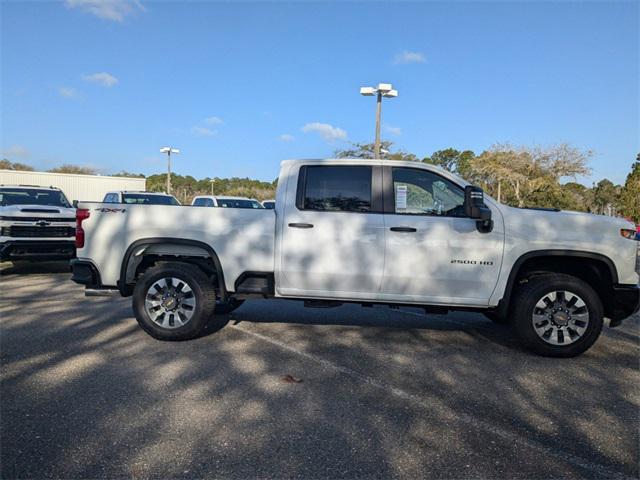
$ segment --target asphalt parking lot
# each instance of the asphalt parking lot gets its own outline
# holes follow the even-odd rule
[[[640,367],[640,319],[637,315],[615,330],[606,328],[603,337],[583,357],[563,360],[536,357],[522,350],[512,339],[508,328],[497,326],[477,314],[424,315],[421,311],[348,306],[332,309],[305,309],[298,302],[250,300],[230,316],[227,326],[190,342],[170,343],[156,341],[138,329],[127,298],[85,298],[81,287],[72,283],[63,266],[5,268],[2,276],[1,323],[0,449],[1,478],[192,478],[196,477],[259,478],[639,478]]]

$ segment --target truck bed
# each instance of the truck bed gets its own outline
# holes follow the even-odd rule
[[[227,289],[233,291],[236,278],[244,271],[273,272],[274,265],[275,210],[263,209],[243,209],[153,205],[109,204],[97,202],[80,202],[77,208],[89,210],[89,218],[83,221],[82,227],[85,232],[85,246],[77,250],[78,259],[90,259],[98,268],[103,286],[116,286],[121,274],[121,264],[114,262],[114,258],[123,259],[127,248],[135,241],[158,238],[176,238],[178,233],[180,239],[205,243],[215,250],[222,264]]]

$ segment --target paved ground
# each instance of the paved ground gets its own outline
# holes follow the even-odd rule
[[[507,330],[472,314],[425,316],[417,310],[398,311],[347,306],[328,310],[303,309],[297,302],[249,301],[229,317],[227,327],[191,342],[165,343],[154,340],[137,328],[128,299],[84,298],[82,288],[70,282],[68,273],[45,273],[31,268],[4,271],[0,304],[1,337],[0,478],[220,477],[225,478],[552,478],[639,478],[640,320],[637,316],[616,329],[608,329],[593,349],[578,359],[558,360],[535,357],[519,349]],[[301,384],[282,381],[287,374],[302,380]]]

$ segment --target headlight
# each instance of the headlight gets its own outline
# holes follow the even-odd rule
[[[635,240],[637,239],[636,234],[636,230],[630,229],[620,229],[620,234],[624,237],[628,239]]]

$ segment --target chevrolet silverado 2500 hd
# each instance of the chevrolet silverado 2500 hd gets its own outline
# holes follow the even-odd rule
[[[42,260],[69,259],[75,257],[75,210],[60,189],[53,187],[43,187],[19,185],[0,185],[0,260],[8,260],[12,261],[27,260],[31,261]]]
[[[307,306],[333,306],[345,302],[422,306],[428,311],[467,310],[482,312],[498,323],[512,323],[519,340],[536,353],[553,356],[574,356],[588,349],[598,337],[606,317],[614,327],[639,308],[640,292],[635,268],[637,244],[633,225],[621,219],[571,212],[518,209],[506,206],[484,196],[482,190],[445,171],[423,163],[344,159],[282,162],[274,209],[205,209],[192,207],[80,203],[77,213],[77,259],[72,262],[73,280],[86,286],[87,294],[108,294],[114,291],[133,298],[133,309],[140,326],[157,339],[180,340],[197,336],[218,310],[230,311],[245,299],[257,296],[304,300]]]

